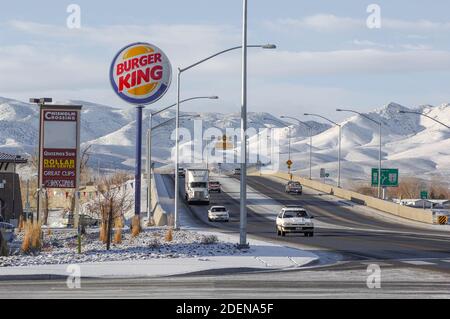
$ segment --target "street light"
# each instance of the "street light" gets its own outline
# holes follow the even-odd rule
[[[303,125],[307,127],[309,131],[310,146],[309,159],[309,178],[311,181],[312,177],[312,126],[296,118],[288,116],[280,116],[280,118],[285,119],[291,119],[297,121],[298,123]]]
[[[409,111],[399,110],[398,113],[403,114],[415,114],[423,116],[428,118],[444,126],[449,129],[450,129],[450,126],[441,122],[438,120],[434,118],[429,116],[426,114],[419,112]]]
[[[246,124],[246,51],[248,47],[268,49],[274,49],[277,47],[273,44],[259,45],[247,45],[246,31],[244,36],[243,45],[230,48],[216,53],[184,68],[178,68],[177,77],[177,92],[176,115],[176,129],[175,127],[176,143],[175,170],[175,192],[174,225],[175,229],[179,229],[178,210],[179,195],[178,184],[179,176],[178,172],[179,166],[179,122],[180,102],[181,74],[188,70],[189,70],[198,65],[224,53],[243,48],[243,65],[242,76],[243,80],[242,89],[242,101],[243,99],[241,114],[241,129],[243,133],[241,131],[241,141],[246,140],[245,136]],[[245,202],[246,189],[244,185],[246,184],[246,156],[242,165],[241,163],[241,232],[240,241],[242,245],[246,245],[246,239],[244,244],[242,242],[245,236],[242,236],[242,217],[246,211]],[[244,0],[244,30],[246,30],[246,16],[247,18],[246,9],[246,0]],[[246,143],[241,143],[241,154],[246,154]]]
[[[382,144],[382,123],[373,119],[366,115],[357,111],[352,110],[348,109],[336,109],[336,111],[341,112],[349,112],[357,114],[379,125],[379,153],[378,174],[378,198],[380,198],[381,194],[381,180],[382,154],[381,150]]]
[[[159,110],[150,113],[150,119],[149,128],[147,131],[147,160],[146,164],[147,178],[147,216],[149,219],[150,210],[151,188],[151,159],[152,157],[151,152],[151,148],[152,130],[153,130],[167,124],[176,119],[173,118],[157,125],[153,128],[153,116],[154,116],[162,112],[167,110],[172,107],[176,106],[176,104],[172,104]],[[190,98],[180,101],[182,103],[189,101],[200,99],[218,99],[218,96],[198,96],[200,97],[194,97]],[[197,115],[193,117],[199,117]]]
[[[40,177],[41,163],[41,155],[40,157],[41,141],[42,133],[41,129],[41,125],[39,125],[39,154],[38,158],[37,187],[36,209],[36,220],[40,221],[39,220],[40,214],[40,196],[42,185],[40,185],[41,175]],[[40,109],[40,111],[45,104],[46,103],[52,103],[52,98],[44,97],[42,98],[30,98],[28,102],[33,103],[39,105]]]
[[[339,138],[338,145],[339,143],[338,154],[338,180],[337,185],[340,189],[341,185],[341,136],[342,126],[339,124],[323,116],[316,114],[304,113],[305,116],[313,116],[321,118],[339,127]]]

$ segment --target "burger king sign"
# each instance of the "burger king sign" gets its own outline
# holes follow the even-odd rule
[[[154,103],[164,95],[170,86],[172,72],[171,65],[169,60],[162,50],[152,44],[139,42],[128,45],[120,50],[115,56],[110,68],[110,82],[116,94],[121,98],[129,103],[142,105]]]

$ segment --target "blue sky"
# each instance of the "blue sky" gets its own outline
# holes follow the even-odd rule
[[[348,1],[249,0],[249,43],[276,43],[279,49],[270,52],[256,49],[249,50],[249,110],[300,116],[305,112],[313,110],[340,120],[346,115],[334,112],[335,107],[350,107],[363,111],[371,110],[393,101],[408,106],[427,104],[435,105],[450,102],[450,31],[450,3],[444,0],[430,1]],[[154,43],[166,52],[172,62],[173,69],[189,64],[216,51],[240,44],[241,12],[241,0],[220,1],[216,0],[114,1],[55,1],[15,1],[2,4],[0,15],[0,53],[3,58],[0,62],[0,96],[26,100],[32,96],[51,96],[58,100],[81,99],[121,107],[129,107],[117,97],[111,89],[108,80],[109,63],[117,50],[130,42],[143,41]],[[220,101],[193,102],[182,107],[185,111],[239,112],[240,91],[240,55],[234,52],[211,61],[185,74],[182,90],[184,99],[196,95],[220,95]],[[81,29],[70,29],[66,27],[67,7],[71,2],[81,6]],[[366,24],[367,6],[374,3],[381,7],[381,29],[369,29]],[[153,107],[158,108],[172,103],[175,98],[175,84],[165,96]]]

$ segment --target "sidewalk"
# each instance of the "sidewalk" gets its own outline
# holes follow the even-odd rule
[[[270,244],[258,241],[250,240],[251,249],[242,255],[180,258],[173,258],[127,261],[90,263],[83,263],[79,264],[82,277],[106,278],[155,277],[177,275],[201,272],[215,272],[226,271],[235,273],[259,270],[281,270],[292,269],[312,263],[318,260],[317,256],[311,253],[295,249]],[[37,265],[18,267],[8,267],[0,268],[0,280],[11,280],[32,278],[37,279],[47,279],[68,276],[71,272],[66,264],[58,265]],[[220,236],[221,241],[224,236]]]

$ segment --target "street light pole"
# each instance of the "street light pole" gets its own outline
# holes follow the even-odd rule
[[[38,161],[37,184],[36,215],[36,220],[39,221],[40,215],[40,200],[41,186],[42,188],[41,181],[41,155],[41,146],[42,148],[41,141],[43,132],[42,131],[41,125],[39,125],[39,148]],[[52,103],[52,98],[47,98],[43,97],[45,98],[30,98],[28,102],[33,103],[39,105],[40,111],[40,120],[41,122],[42,112],[42,108],[44,107],[45,103]]]
[[[179,195],[178,182],[179,176],[178,172],[179,164],[179,116],[180,93],[181,79],[181,74],[188,70],[213,58],[227,52],[243,48],[243,46],[236,46],[216,53],[193,64],[187,67],[183,68],[178,68],[177,79],[177,87],[176,120],[176,138],[175,179],[175,203],[174,224],[175,228],[179,228],[178,213],[178,207]],[[268,44],[264,45],[246,45],[243,51],[250,47],[253,48],[274,49],[277,47],[272,44]],[[241,117],[241,123],[242,121],[242,115]],[[246,8],[246,1],[245,6]]]
[[[175,192],[174,215],[174,228],[177,229],[179,228],[178,221],[178,213],[179,191],[179,172],[178,174],[179,168],[179,122],[180,100],[180,82],[182,70],[178,67],[177,78],[177,93],[176,116],[176,128],[175,132],[176,136],[175,165]]]
[[[419,112],[409,111],[399,110],[398,113],[401,114],[415,114],[426,117],[444,126],[449,129],[450,129],[450,126],[426,114]]]
[[[247,239],[247,210],[246,206],[247,194],[246,190],[247,182],[247,139],[246,135],[247,127],[247,13],[248,5],[247,0],[243,0],[243,14],[242,37],[242,76],[241,99],[241,160],[240,193],[240,240],[239,245],[242,249],[248,246]]]
[[[163,112],[173,107],[178,105],[178,99],[176,103],[172,104],[159,110],[150,113],[149,130],[147,134],[148,153],[147,156],[147,184],[148,188],[147,201],[147,214],[149,218],[151,194],[151,188],[150,190],[151,184],[151,142],[150,140],[152,135],[153,121],[153,117],[158,114]],[[194,100],[205,99],[218,99],[218,96],[196,96],[179,101],[179,104],[190,101]],[[165,124],[163,123],[157,126]],[[178,78],[177,81],[178,84]],[[177,135],[178,137],[178,132]]]
[[[297,121],[298,123],[303,125],[307,127],[309,132],[309,174],[309,178],[311,181],[312,177],[312,126],[296,118],[288,116],[280,116],[280,118],[285,119],[291,119]]]
[[[338,145],[338,176],[337,187],[341,188],[341,134],[342,126],[339,124],[325,117],[318,114],[316,114],[304,113],[305,116],[313,116],[321,118],[333,124],[339,128]]]
[[[341,112],[349,112],[357,114],[360,116],[365,118],[375,123],[379,126],[379,151],[378,172],[378,198],[382,197],[381,196],[381,178],[382,158],[382,153],[381,149],[382,145],[382,134],[381,136],[382,130],[382,122],[377,121],[366,115],[357,111],[352,110],[348,109],[336,109],[336,111]]]

